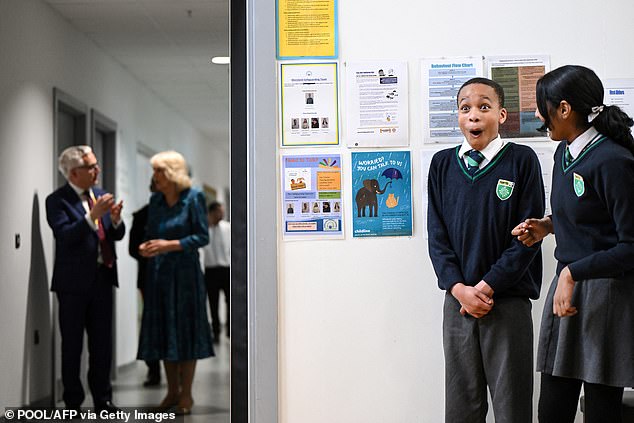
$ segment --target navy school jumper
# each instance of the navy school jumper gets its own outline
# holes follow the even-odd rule
[[[428,220],[429,252],[438,280],[439,287],[448,292],[458,281],[473,287],[483,279],[492,287],[495,297],[519,296],[534,299],[539,297],[542,278],[542,266],[540,242],[528,248],[511,235],[511,230],[527,218],[541,218],[544,214],[544,188],[538,159],[532,148],[508,142],[491,162],[477,172],[473,177],[468,174],[463,160],[458,155],[460,146],[435,153],[430,166],[428,184]]]
[[[558,261],[557,275],[567,264],[574,280],[614,277],[620,277],[634,269],[634,187],[628,185],[634,181],[634,157],[626,148],[600,134],[573,162],[566,167],[563,158],[566,142],[561,142],[555,153],[554,159],[553,180],[552,217],[557,243],[554,255]]]

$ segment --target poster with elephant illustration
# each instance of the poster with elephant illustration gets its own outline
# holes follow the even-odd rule
[[[341,154],[325,154],[323,155],[286,155],[282,157],[282,199],[283,231],[284,239],[329,238],[343,238],[342,213],[343,208],[341,182]]]
[[[353,233],[353,237],[403,236],[412,236],[411,164],[409,151],[373,151],[375,152],[352,152]]]

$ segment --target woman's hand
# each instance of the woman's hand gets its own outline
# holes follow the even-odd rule
[[[552,222],[551,218],[547,216],[541,219],[537,219],[531,218],[526,220],[518,225],[512,230],[511,234],[517,237],[517,239],[525,245],[529,247],[540,241],[550,233],[554,233]]]
[[[153,239],[140,244],[139,248],[139,252],[141,256],[148,258],[152,257],[169,252],[182,250],[179,240],[173,240]]]
[[[560,272],[560,273],[556,290],[553,299],[553,313],[558,316],[561,317],[573,316],[577,314],[577,309],[572,304],[572,299],[575,283],[567,266]]]

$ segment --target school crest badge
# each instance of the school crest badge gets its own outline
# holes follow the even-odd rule
[[[585,192],[585,184],[582,176],[576,173],[573,173],[573,185],[575,193],[578,197],[581,197]]]
[[[503,201],[511,197],[514,187],[515,183],[510,181],[499,179],[496,188],[496,194],[499,199]]]

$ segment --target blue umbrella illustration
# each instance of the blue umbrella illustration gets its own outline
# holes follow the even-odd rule
[[[389,185],[390,184],[391,185],[392,180],[395,179],[403,179],[401,172],[397,169],[395,168],[389,168],[384,171],[383,171],[381,175],[389,179],[390,179]]]

